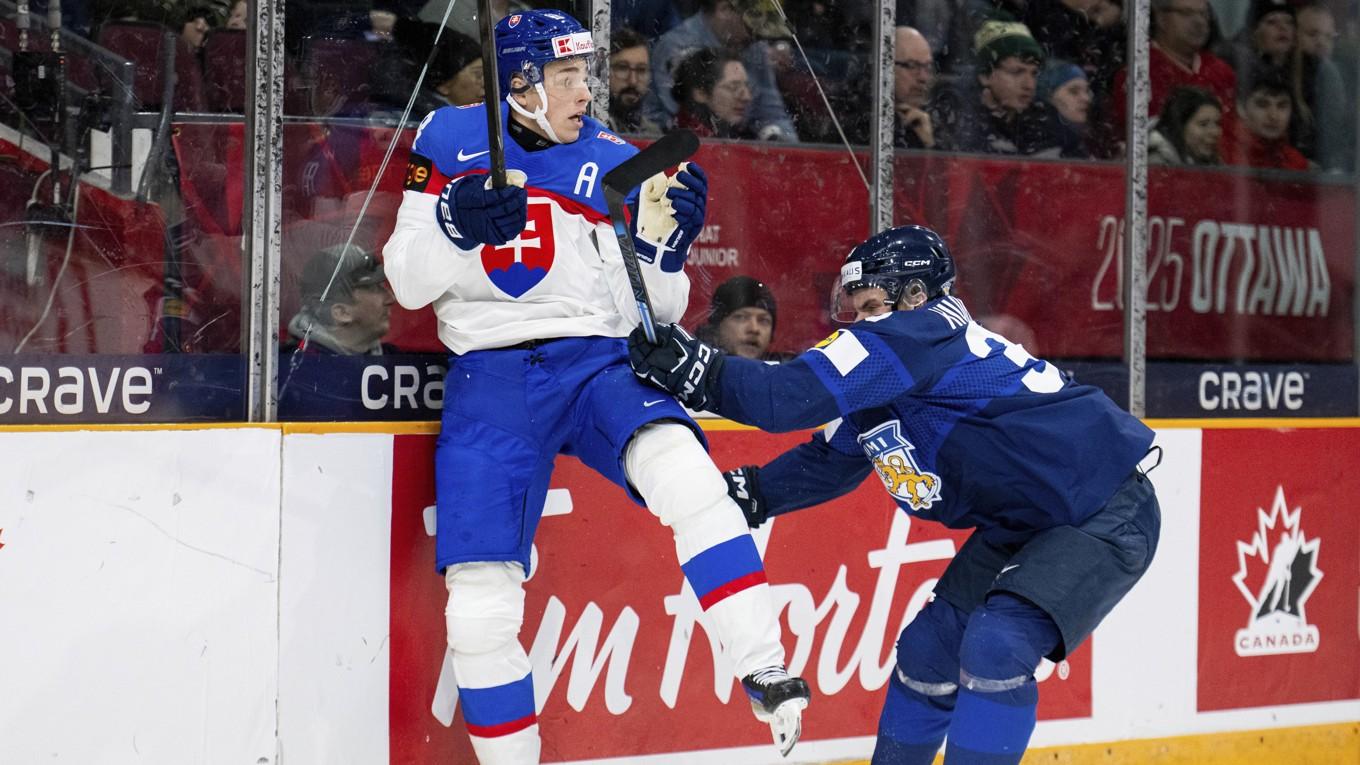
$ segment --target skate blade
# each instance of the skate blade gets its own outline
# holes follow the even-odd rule
[[[775,746],[779,749],[781,756],[787,757],[801,737],[801,714],[808,704],[808,700],[799,698],[789,700],[777,707],[772,714],[767,714],[767,721],[770,726]]]

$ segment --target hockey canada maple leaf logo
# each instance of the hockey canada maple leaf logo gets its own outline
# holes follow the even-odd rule
[[[1288,508],[1282,485],[1278,486],[1271,509],[1257,508],[1257,529],[1248,542],[1236,541],[1239,568],[1232,580],[1252,608],[1247,627],[1236,632],[1233,646],[1240,657],[1315,652],[1319,644],[1319,629],[1306,621],[1305,603],[1324,576],[1317,566],[1321,538],[1306,539],[1301,527],[1302,507]]]

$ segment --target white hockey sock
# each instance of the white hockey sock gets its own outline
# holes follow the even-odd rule
[[[459,687],[459,695],[473,748],[480,765],[539,765],[541,742],[536,718],[501,721],[497,720],[478,720],[488,724],[478,725],[473,721],[479,701],[495,703],[507,696],[523,696],[526,686],[531,706],[533,697],[529,659],[517,641],[489,653],[467,654],[453,651],[453,664]],[[493,684],[507,676],[518,680],[498,685]]]
[[[739,507],[728,496],[724,479],[689,428],[677,422],[647,425],[636,434],[626,454],[625,469],[630,482],[646,501],[651,512],[672,529],[679,561],[733,665],[737,678],[764,667],[783,664],[784,654],[772,598],[762,563]]]
[[[518,563],[489,562],[451,565],[444,575],[450,595],[445,615],[453,667],[459,690],[459,698],[472,745],[480,765],[538,765],[541,745],[536,717],[530,660],[517,639],[523,612],[523,572]]]

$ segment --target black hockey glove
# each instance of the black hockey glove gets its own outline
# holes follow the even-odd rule
[[[628,339],[630,365],[635,375],[654,386],[670,392],[681,403],[694,410],[702,409],[713,400],[713,393],[724,358],[723,352],[697,339],[677,324],[662,324],[656,326],[658,342],[654,345],[648,341],[641,324],[631,332]]]
[[[748,465],[725,472],[723,476],[727,483],[728,494],[741,509],[750,528],[756,528],[765,522],[768,518],[765,500],[759,488],[758,467]]]

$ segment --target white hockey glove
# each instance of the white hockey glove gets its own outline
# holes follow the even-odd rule
[[[640,189],[634,238],[635,248],[640,260],[649,263],[660,261],[660,270],[671,273],[678,272],[683,268],[691,246],[702,230],[706,213],[707,178],[701,167],[693,163],[683,161],[675,175],[667,179],[662,173],[649,178]]]
[[[637,237],[655,245],[667,242],[677,227],[674,206],[666,195],[667,189],[673,187],[682,189],[682,185],[673,177],[668,177],[663,173],[659,173],[646,180],[640,189]]]

